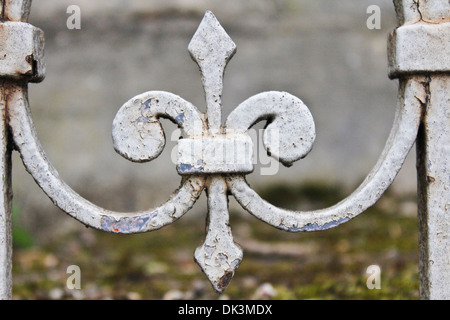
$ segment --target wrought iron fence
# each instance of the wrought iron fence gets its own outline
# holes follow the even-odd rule
[[[36,134],[29,109],[27,82],[42,82],[45,73],[43,31],[27,23],[31,0],[2,0],[0,10],[0,77],[1,85],[0,154],[1,182],[0,213],[0,299],[12,299],[11,164],[11,151],[18,151],[28,172],[57,207],[87,226],[113,233],[137,233],[156,230],[174,222],[192,208],[204,189],[208,198],[207,235],[202,245],[195,250],[194,257],[218,293],[224,291],[243,258],[243,250],[233,239],[229,224],[228,196],[232,195],[244,209],[261,220],[279,229],[291,232],[320,231],[336,227],[359,215],[375,203],[392,183],[414,143],[417,147],[420,293],[425,299],[450,299],[450,169],[450,94],[450,3],[446,0],[394,0],[400,26],[389,37],[389,77],[399,79],[398,106],[391,133],[378,161],[362,183],[350,196],[328,208],[311,211],[292,211],[279,208],[263,200],[246,182],[245,176],[253,171],[252,144],[248,130],[262,119],[268,122],[264,132],[264,145],[270,155],[286,166],[306,156],[311,149],[315,138],[314,120],[306,105],[298,98],[286,92],[263,92],[244,101],[231,113],[222,126],[221,103],[224,69],[237,48],[211,11],[207,11],[188,48],[192,58],[200,68],[207,107],[206,113],[200,112],[194,105],[172,93],[151,90],[132,98],[120,108],[113,122],[113,139],[115,151],[131,161],[144,162],[157,158],[164,148],[165,140],[160,118],[168,118],[182,128],[183,138],[178,141],[177,171],[181,177],[181,186],[167,202],[156,208],[138,212],[122,213],[103,209],[82,198],[63,181],[47,158]]]

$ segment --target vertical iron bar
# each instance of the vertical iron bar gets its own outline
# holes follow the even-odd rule
[[[450,299],[450,162],[450,111],[449,107],[450,97],[450,78],[446,75],[436,75],[428,78],[426,85],[428,95],[426,103],[426,110],[422,122],[417,141],[418,198],[419,210],[419,260],[420,282],[420,296],[424,299]]]
[[[394,0],[400,27],[393,32],[390,39],[389,75],[393,78],[408,79],[421,76],[418,80],[425,91],[425,97],[415,96],[422,106],[422,119],[416,143],[417,155],[419,249],[420,298],[425,299],[450,299],[450,134],[450,61],[448,57],[450,30],[450,2],[443,0],[429,0],[425,1],[409,0]]]
[[[11,157],[13,145],[9,130],[8,119],[8,102],[9,95],[27,90],[26,82],[22,83],[11,80],[2,80],[0,84],[0,175],[1,179],[0,184],[1,191],[0,200],[0,300],[7,300],[12,299],[12,201],[11,170],[12,166]],[[31,0],[0,0],[0,21],[16,21],[27,22],[31,6]]]
[[[1,187],[0,204],[0,300],[12,299],[12,216],[11,201],[12,197],[11,182],[11,157],[12,149],[7,122],[7,102],[8,86],[4,81],[0,85],[1,98],[0,99],[0,164]]]

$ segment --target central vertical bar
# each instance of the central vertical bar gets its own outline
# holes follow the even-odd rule
[[[207,236],[204,243],[195,250],[195,258],[197,262],[208,277],[214,288],[219,293],[224,291],[242,259],[242,249],[234,243],[229,225],[229,220],[227,190],[227,185],[224,177],[219,174],[213,174],[207,179],[208,214]],[[222,124],[221,119],[223,80],[225,68],[236,51],[236,45],[229,36],[211,11],[207,11],[203,19],[188,46],[188,50],[192,58],[199,66],[202,76],[202,82],[205,94],[206,106],[206,120],[208,132],[202,133],[206,136],[216,136],[222,134]],[[215,151],[214,156],[222,156],[226,158],[226,155]],[[220,148],[220,144],[216,143],[214,148]],[[220,163],[224,159],[215,159]]]
[[[227,185],[225,179],[219,176],[210,176],[207,182],[208,208],[207,237],[201,246],[197,248],[194,255],[195,259],[209,279],[217,293],[221,293],[225,290],[242,260],[243,254],[241,247],[234,242],[229,224]]]

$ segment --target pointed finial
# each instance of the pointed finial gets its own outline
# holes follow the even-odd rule
[[[207,11],[203,19],[193,37],[188,47],[188,50],[192,58],[198,65],[202,74],[202,80],[206,98],[208,121],[209,129],[213,134],[220,132],[221,122],[221,100],[223,85],[223,79],[224,71],[228,62],[232,57],[236,51],[236,45],[229,36],[211,11]]]

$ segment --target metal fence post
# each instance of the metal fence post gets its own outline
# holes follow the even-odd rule
[[[41,59],[43,55],[43,34],[41,30],[26,23],[31,7],[31,0],[0,0],[0,7],[0,49],[2,58],[0,62],[0,106],[1,110],[0,121],[0,174],[1,178],[0,213],[0,299],[12,299],[12,214],[11,159],[11,154],[14,148],[8,124],[9,97],[17,91],[27,92],[27,82],[38,82],[43,79],[45,68]]]
[[[418,200],[420,297],[426,299],[450,299],[450,139],[450,3],[446,0],[428,0],[424,1],[404,0],[394,1],[401,26],[391,35],[390,62],[390,75],[403,81],[414,78],[419,79],[426,92],[425,99],[417,97],[423,106],[423,114],[417,140]]]
[[[6,123],[6,90],[7,84],[1,81],[0,86],[1,101],[0,102],[1,111],[0,122],[0,157],[1,183],[0,210],[0,300],[11,299],[12,293],[12,222],[11,197],[12,199],[11,184],[11,157],[12,147]]]
[[[423,119],[417,140],[418,199],[419,211],[419,258],[420,292],[421,297],[425,299],[450,299],[450,162],[450,112],[449,107],[450,103],[450,80],[448,76],[442,75],[437,75],[429,77],[429,99],[426,112]]]

